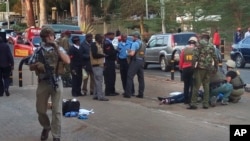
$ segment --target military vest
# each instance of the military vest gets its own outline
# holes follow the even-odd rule
[[[244,85],[244,82],[243,81],[238,74],[237,75],[235,78],[231,79],[231,82],[230,82],[233,86],[234,87],[238,87]],[[233,71],[236,73],[237,73],[235,70],[230,70]]]
[[[192,62],[193,58],[193,48],[186,47],[183,51],[184,55],[184,61],[185,63]]]
[[[218,71],[214,74],[212,72],[210,79],[210,83],[216,83],[221,82],[225,80],[226,80],[226,76],[222,73],[224,72]]]
[[[146,44],[145,43],[141,41],[139,49],[136,51],[136,56],[135,54],[136,58],[144,58],[145,56]]]
[[[38,50],[37,61],[42,63],[45,64],[43,58],[44,60],[45,59],[47,63],[48,63],[51,68],[53,72],[53,74],[59,75],[64,74],[64,64],[59,58],[58,52],[53,48],[51,47],[44,47],[44,49],[41,49],[39,52]],[[44,72],[42,72],[36,71],[36,73],[40,79],[45,79],[49,76]],[[44,58],[43,57],[44,55]]]
[[[91,49],[90,50],[90,57],[91,65],[98,65],[103,66],[104,61],[104,57],[102,58],[97,58],[99,59],[93,58],[93,57]],[[104,54],[103,51],[103,49],[101,45],[97,43],[95,43],[95,44],[97,48],[97,54]]]

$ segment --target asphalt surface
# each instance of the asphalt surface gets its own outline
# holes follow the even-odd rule
[[[218,103],[216,107],[205,110],[201,108],[201,104],[197,110],[191,111],[186,109],[187,106],[182,103],[169,105],[158,105],[157,96],[168,96],[170,92],[182,91],[183,87],[183,83],[178,80],[173,81],[169,81],[170,78],[157,76],[146,74],[145,79],[145,99],[140,99],[133,97],[129,99],[125,99],[121,95],[112,97],[107,97],[111,100],[107,102],[98,101],[94,101],[90,95],[78,98],[81,104],[81,108],[88,109],[93,109],[95,113],[88,116],[88,120],[82,120],[75,118],[69,118],[63,117],[62,124],[62,141],[185,141],[229,141],[229,125],[234,124],[250,124],[250,118],[249,110],[250,104],[250,94],[246,92],[239,103],[223,106]],[[14,85],[10,87],[11,96],[7,97],[5,96],[0,98],[0,128],[0,141],[39,141],[42,129],[38,123],[35,105],[35,92],[37,84],[35,74],[30,72],[26,66],[23,67],[23,87],[18,87],[18,58],[15,64],[15,69],[13,74]],[[119,73],[117,72],[116,90],[120,93],[123,93]],[[63,98],[71,98],[70,88],[65,88]],[[135,84],[136,92],[138,86],[137,79],[135,78]],[[48,140],[52,141],[51,134]],[[51,114],[50,110],[47,114]]]

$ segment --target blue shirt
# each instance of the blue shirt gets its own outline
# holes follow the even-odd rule
[[[118,55],[119,58],[122,59],[126,59],[128,56],[126,51],[131,48],[131,46],[132,42],[128,40],[125,41],[127,42],[119,42],[118,44],[118,48],[117,48],[119,52]]]
[[[132,43],[131,50],[133,51],[137,51],[140,47],[141,41],[139,39],[137,40]]]

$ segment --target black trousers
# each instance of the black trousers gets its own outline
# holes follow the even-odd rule
[[[10,81],[11,67],[0,67],[0,96],[3,96],[4,91],[8,91],[9,87]]]
[[[133,84],[133,80],[135,75],[137,75],[139,84],[138,94],[139,96],[143,96],[144,94],[145,85],[144,78],[144,70],[143,68],[144,62],[143,60],[133,59],[135,60],[131,60],[131,62],[130,62],[128,71],[127,78],[126,88],[125,95],[130,96],[133,94],[132,90]]]
[[[127,76],[129,65],[127,59],[119,59],[120,67],[120,73],[122,84],[124,91],[125,93],[126,90]],[[132,85],[132,94],[136,93],[135,92],[134,87],[134,82]]]
[[[184,68],[182,73],[182,77],[184,82],[184,102],[185,102],[189,103],[191,98],[192,91],[193,79],[193,68],[189,67],[188,68]]]
[[[73,67],[72,69],[71,67],[72,82],[72,96],[77,96],[81,95],[81,91],[82,77],[82,67]]]
[[[105,60],[104,67],[104,73],[103,71],[104,76],[105,90],[105,94],[108,94],[115,93],[115,84],[116,78],[115,65],[115,61],[113,60]]]

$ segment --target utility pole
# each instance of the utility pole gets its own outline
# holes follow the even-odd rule
[[[9,8],[9,0],[6,0],[6,5],[7,19],[8,29],[10,29],[10,22],[9,15],[10,17]]]
[[[81,21],[80,17],[81,19],[80,15],[81,17],[80,9],[81,5],[80,7],[80,0],[77,0],[77,12],[78,22],[78,26],[80,26]]]
[[[146,19],[148,19],[148,0],[145,0],[146,10]]]
[[[161,6],[161,12],[162,26],[162,33],[165,34],[166,33],[165,22],[165,0],[160,0]]]

